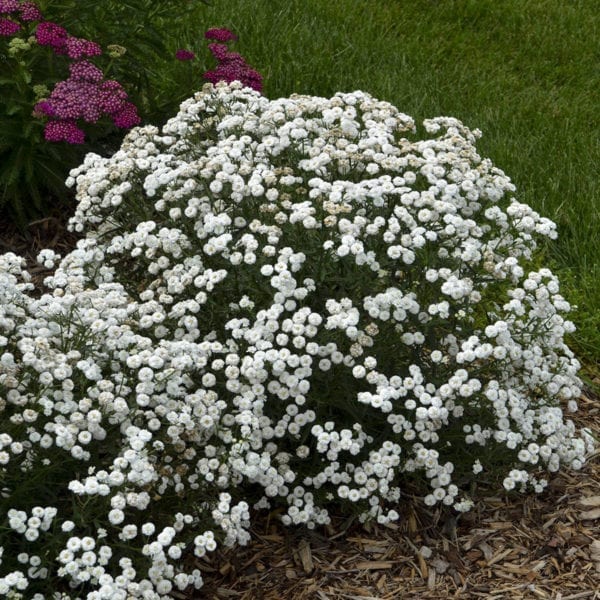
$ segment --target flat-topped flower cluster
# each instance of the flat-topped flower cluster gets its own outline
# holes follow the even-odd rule
[[[554,224],[514,198],[511,180],[475,151],[478,134],[451,117],[427,120],[420,136],[411,117],[361,91],[326,99],[299,95],[273,101],[235,83],[204,86],[161,130],[151,126],[133,129],[110,159],[89,153],[67,182],[77,187],[78,206],[70,226],[87,236],[64,259],[44,250],[38,260],[56,272],[45,280],[50,292],[36,298],[16,255],[0,256],[0,460],[3,514],[0,593],[25,589],[27,597],[42,598],[50,580],[65,579],[78,599],[171,598],[172,592],[203,583],[193,560],[218,547],[249,541],[250,509],[283,507],[283,523],[315,527],[329,522],[330,512],[350,511],[383,524],[399,519],[404,485],[422,490],[425,503],[468,510],[474,501],[465,490],[482,476],[508,490],[545,489],[545,472],[580,467],[593,446],[590,432],[578,432],[563,411],[574,411],[580,390],[577,361],[563,339],[573,328],[556,276],[537,264],[536,240],[556,237]]]

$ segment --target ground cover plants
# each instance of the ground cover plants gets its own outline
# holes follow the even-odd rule
[[[66,183],[77,188],[78,205],[70,226],[86,235],[46,281],[50,293],[32,298],[18,256],[3,255],[2,311],[3,463],[3,591],[26,589],[30,597],[69,581],[75,598],[161,598],[203,582],[191,559],[223,546],[249,541],[250,509],[283,507],[282,522],[313,527],[328,523],[331,506],[383,524],[397,520],[404,480],[422,491],[424,503],[467,511],[472,505],[468,484],[481,476],[509,491],[543,490],[550,474],[564,466],[579,469],[594,446],[590,431],[577,431],[560,404],[574,412],[579,391],[578,362],[564,342],[569,308],[551,271],[536,264],[536,240],[555,236],[554,224],[515,199],[511,181],[475,150],[478,135],[453,118],[430,119],[419,129],[410,117],[362,92],[339,94],[330,99],[300,95],[271,101],[239,83],[208,85],[181,105],[180,112],[161,129],[151,126],[132,129],[113,157],[89,154]],[[49,266],[59,258],[45,250],[38,259]]]

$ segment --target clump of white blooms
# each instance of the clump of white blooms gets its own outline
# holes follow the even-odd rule
[[[78,206],[70,227],[87,235],[44,282],[50,292],[36,297],[18,256],[0,255],[0,480],[3,524],[0,530],[0,594],[39,598],[64,580],[64,598],[160,600],[203,581],[193,561],[218,547],[248,543],[251,509],[284,506],[282,522],[312,527],[328,523],[330,510],[356,510],[362,519],[386,523],[399,518],[403,481],[422,482],[425,504],[470,509],[469,482],[482,477],[503,482],[506,490],[544,489],[544,472],[581,467],[593,444],[589,431],[578,432],[563,410],[576,411],[578,363],[562,338],[574,325],[563,316],[570,310],[550,269],[536,267],[536,240],[555,237],[555,225],[515,199],[510,179],[475,151],[478,134],[451,117],[427,120],[419,137],[412,118],[360,91],[327,98],[296,96],[272,101],[236,84],[203,87],[161,130],[150,125],[132,130],[112,158],[89,154],[66,183],[77,188]],[[39,259],[48,268],[61,258],[46,250]]]

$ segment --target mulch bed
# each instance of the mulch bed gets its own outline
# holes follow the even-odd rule
[[[405,499],[400,522],[392,526],[363,525],[336,517],[331,526],[314,531],[283,527],[273,515],[260,515],[252,530],[253,540],[248,546],[219,551],[196,562],[205,579],[205,587],[191,596],[172,592],[173,598],[220,600],[442,600],[448,598],[499,600],[545,599],[552,600],[600,600],[600,453],[595,453],[580,472],[560,472],[542,495],[522,496],[491,496],[480,499],[472,511],[455,518],[445,516],[439,511],[426,510],[417,499]],[[25,233],[19,232],[7,219],[0,217],[0,252],[12,252],[26,257],[35,286],[41,289],[43,279],[49,272],[35,263],[35,258],[41,248],[51,248],[64,256],[76,243],[78,236],[65,230],[69,212],[58,206],[51,216],[32,223]],[[575,420],[579,425],[588,427],[600,438],[600,404],[596,395],[589,389],[582,399]],[[424,545],[431,550],[431,557],[424,557],[420,550]]]

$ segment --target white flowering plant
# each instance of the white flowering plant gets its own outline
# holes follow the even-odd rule
[[[69,226],[86,236],[63,260],[47,249],[38,259],[55,273],[46,279],[47,293],[36,297],[20,259],[10,253],[0,257],[0,480],[2,508],[0,594],[21,593],[39,600],[62,579],[74,599],[164,598],[203,581],[193,560],[218,546],[248,543],[251,508],[282,508],[282,522],[315,527],[329,522],[331,510],[350,511],[383,524],[398,519],[404,485],[421,490],[424,503],[468,511],[470,483],[483,476],[509,491],[544,490],[547,472],[581,467],[594,444],[589,431],[578,431],[564,411],[574,411],[580,390],[577,361],[563,339],[573,328],[556,276],[538,264],[538,240],[556,237],[554,224],[514,198],[511,180],[475,151],[479,133],[446,116],[426,121],[420,133],[410,117],[362,92],[340,93],[329,99],[298,95],[273,101],[235,83],[204,86],[161,130],[148,125],[131,131],[112,158],[89,154],[66,183],[77,188],[78,206]]]

